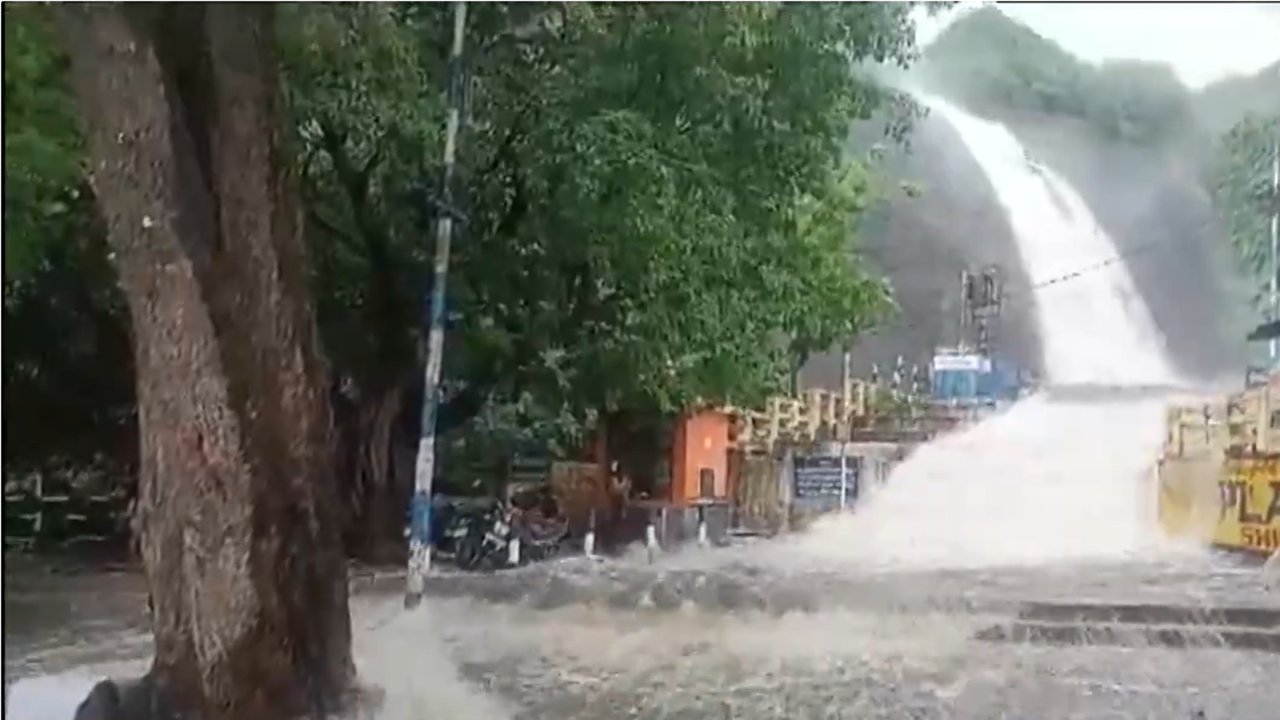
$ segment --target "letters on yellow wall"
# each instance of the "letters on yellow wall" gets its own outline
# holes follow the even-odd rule
[[[1218,484],[1220,505],[1218,521],[1213,540],[1217,544],[1233,546],[1269,553],[1280,549],[1280,460],[1274,457],[1260,458],[1227,459],[1222,478]]]

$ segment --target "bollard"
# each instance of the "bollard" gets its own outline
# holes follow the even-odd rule
[[[521,542],[519,536],[513,535],[507,546],[507,559],[508,565],[515,567],[520,565],[521,555]]]
[[[645,538],[648,561],[651,565],[654,561],[658,548],[658,538],[655,520],[655,515],[652,511],[649,516],[649,521],[647,525]]]
[[[697,542],[700,547],[706,547],[709,545],[708,530],[705,517],[705,507],[699,506],[697,510],[698,515],[697,536]]]
[[[588,527],[584,539],[584,543],[583,547],[585,556],[592,559],[595,555],[596,529],[596,512],[593,508],[589,513],[588,520]]]
[[[1276,549],[1263,565],[1262,570],[1264,581],[1279,589],[1280,589],[1280,549]]]

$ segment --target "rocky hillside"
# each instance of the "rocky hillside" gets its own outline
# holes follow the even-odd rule
[[[1253,76],[1227,80],[1195,94],[1187,90],[1168,67],[1133,61],[1090,66],[992,8],[983,8],[953,23],[927,50],[909,81],[984,117],[1005,123],[1034,156],[1074,184],[1103,228],[1114,239],[1167,342],[1174,361],[1191,378],[1213,379],[1240,374],[1247,352],[1243,336],[1252,320],[1236,259],[1225,238],[1204,179],[1218,136],[1247,113],[1280,110],[1280,63]],[[885,364],[898,354],[924,362],[934,346],[953,339],[958,270],[995,261],[1008,270],[1011,301],[1002,335],[1005,353],[1021,364],[1039,368],[1039,339],[1034,322],[1034,292],[1029,293],[1009,224],[982,173],[953,130],[941,118],[929,118],[917,125],[909,155],[900,152],[890,167],[895,177],[914,181],[924,189],[919,198],[895,198],[870,217],[859,243],[867,256],[892,279],[903,311],[900,323],[858,343],[856,365]],[[838,357],[812,360],[805,373],[807,383],[827,385],[838,381]]]

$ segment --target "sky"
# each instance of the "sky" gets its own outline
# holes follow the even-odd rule
[[[1079,57],[1095,62],[1111,59],[1131,59],[1168,62],[1188,86],[1196,88],[1231,75],[1251,73],[1280,58],[1280,6],[1263,3],[1109,3],[1043,2],[1039,3],[998,3],[1001,10]],[[966,7],[983,3],[965,2],[946,17],[922,20],[918,41],[925,44]]]

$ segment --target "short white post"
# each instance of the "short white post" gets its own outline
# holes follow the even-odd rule
[[[658,548],[658,538],[655,520],[655,516],[652,511],[649,515],[649,520],[646,529],[645,543],[649,563],[653,564]]]
[[[515,567],[520,565],[521,557],[521,541],[518,535],[513,535],[507,544],[507,559],[508,565]]]
[[[592,558],[595,556],[596,532],[596,512],[593,508],[589,513],[587,530],[584,539],[583,549],[585,557]]]
[[[1271,389],[1269,383],[1262,387],[1259,400],[1259,416],[1257,422],[1257,452],[1271,452],[1270,442],[1271,428],[1270,424],[1271,408]]]
[[[845,443],[841,443],[840,458],[840,483],[839,510],[843,512],[847,509],[848,471],[848,459],[846,453],[847,447]]]
[[[708,530],[705,515],[705,506],[699,505],[697,511],[698,515],[697,534],[697,542],[700,547],[707,547],[709,544]]]

